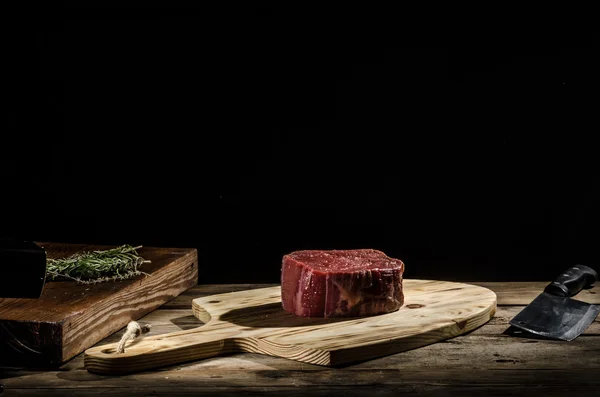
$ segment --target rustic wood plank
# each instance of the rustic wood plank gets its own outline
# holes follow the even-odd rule
[[[175,298],[161,306],[160,309],[191,309],[192,305],[192,300],[197,298],[202,297],[224,293],[228,293],[249,290],[274,287],[280,285],[271,283],[269,284],[199,284],[187,290]]]
[[[85,356],[86,366],[92,372],[108,374],[124,374],[239,351],[267,354],[319,365],[337,366],[364,360],[429,344],[465,333],[489,321],[496,308],[496,295],[488,289],[467,284],[432,280],[406,280],[404,285],[406,298],[405,306],[398,311],[379,316],[325,319],[316,317],[308,318],[296,316],[282,310],[280,286],[215,295],[194,299],[192,309],[195,316],[208,323],[202,327],[164,335],[151,336],[127,345],[124,354],[115,354],[116,343],[88,349]]]
[[[48,282],[40,299],[0,299],[0,339],[8,342],[0,345],[0,360],[1,364],[36,366],[44,365],[55,366],[59,365],[116,331],[134,319],[138,319],[197,283],[198,267],[197,250],[192,248],[173,248],[143,247],[137,252],[150,262],[140,268],[150,276],[139,276],[134,279],[93,285],[77,284],[71,281]],[[112,248],[108,246],[81,245],[52,243],[37,243],[45,249],[49,258],[56,258],[69,255],[76,252]]]
[[[498,296],[498,305],[527,305],[541,293],[549,282],[472,282],[472,284],[481,286],[493,290]],[[573,298],[589,303],[596,304],[600,304],[600,287],[597,285],[588,290],[583,290]]]
[[[282,371],[276,368],[251,371],[243,369],[232,369],[218,373],[204,373],[196,371],[162,371],[120,377],[107,377],[86,373],[45,374],[34,379],[27,376],[10,378],[5,381],[5,391],[12,395],[36,395],[58,391],[72,395],[86,395],[101,390],[103,395],[143,395],[161,391],[167,395],[218,395],[230,393],[254,393],[262,395],[310,395],[374,395],[411,394],[445,396],[452,392],[458,395],[526,395],[530,396],[557,395],[566,392],[592,396],[597,394],[600,381],[592,369],[568,369],[526,370],[507,367],[498,370],[466,369],[455,366],[451,368],[392,368],[376,370],[332,369],[317,371],[296,370]]]
[[[497,294],[497,303],[499,306],[504,305],[527,305],[536,297],[541,293],[548,282],[495,282],[465,281],[466,283],[481,286],[487,288],[493,291]],[[193,299],[210,295],[251,289],[266,288],[278,285],[277,284],[199,284],[183,293],[176,298],[162,306],[163,309],[185,309],[191,307],[191,303]],[[600,304],[600,287],[594,286],[593,288],[582,291],[573,298],[589,303]]]
[[[524,386],[517,384],[502,385],[496,384],[473,384],[466,382],[459,384],[444,384],[432,380],[428,383],[407,381],[402,384],[387,385],[375,382],[363,385],[318,385],[304,386],[299,384],[294,386],[275,386],[265,387],[244,386],[210,387],[165,382],[166,386],[157,386],[147,387],[134,384],[126,389],[118,388],[99,388],[88,386],[83,389],[68,389],[69,396],[137,396],[206,396],[237,397],[241,395],[248,396],[288,396],[292,397],[315,396],[323,397],[350,396],[383,397],[404,395],[433,397],[462,396],[505,396],[550,397],[563,396],[573,394],[583,397],[597,397],[598,386],[594,384],[557,384],[544,385],[544,376],[537,385],[533,384]],[[11,396],[64,396],[65,391],[58,389],[44,390],[40,389],[10,389]]]
[[[598,357],[600,338],[596,337],[578,339],[578,343],[568,342],[511,343],[507,338],[483,337],[465,337],[456,337],[457,342],[443,342],[342,368],[323,367],[275,357],[251,353],[240,353],[222,357],[215,357],[156,370],[120,376],[110,376],[91,373],[85,370],[80,360],[77,366],[70,366],[68,371],[46,371],[42,372],[26,371],[5,371],[6,377],[13,380],[13,385],[24,386],[33,378],[45,384],[62,387],[77,386],[72,382],[102,379],[104,385],[125,386],[133,381],[138,382],[160,376],[190,378],[197,376],[216,379],[225,375],[233,381],[250,377],[257,373],[268,371],[280,371],[282,377],[296,373],[328,373],[341,375],[348,372],[356,374],[395,370],[403,372],[408,371],[436,372],[442,376],[443,372],[458,369],[467,373],[478,370],[493,371],[513,370],[518,371],[589,371],[595,379],[600,363]]]
[[[390,356],[381,361],[375,360],[362,363],[356,367],[363,369],[400,368],[446,368],[450,369],[457,366],[466,371],[480,369],[495,370],[510,369],[535,370],[587,369],[596,373],[600,368],[600,337],[596,336],[581,338],[568,342],[561,341],[535,340],[505,336],[471,335],[465,335],[400,354]]]
[[[492,319],[487,323],[485,327],[481,327],[471,332],[471,334],[478,335],[501,335],[509,326],[509,321],[523,309],[523,306],[498,306],[496,313]],[[581,336],[589,336],[596,335],[600,336],[600,317],[597,317],[595,321],[587,328]]]

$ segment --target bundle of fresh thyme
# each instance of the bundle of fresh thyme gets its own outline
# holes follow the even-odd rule
[[[137,250],[142,246],[134,247],[127,245],[123,245],[112,249],[77,253],[68,257],[59,259],[47,259],[47,280],[71,279],[84,284],[93,284],[110,281],[123,280],[128,279],[142,274],[149,275],[137,269],[141,264],[151,262],[138,255]]]

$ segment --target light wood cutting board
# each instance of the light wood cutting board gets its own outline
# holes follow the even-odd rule
[[[198,328],[137,339],[127,343],[124,353],[115,353],[117,343],[89,348],[85,353],[85,368],[90,372],[115,375],[137,372],[235,352],[248,352],[264,354],[325,366],[342,366],[420,347],[466,333],[488,322],[496,312],[496,294],[487,288],[468,284],[442,281],[404,279],[405,303],[397,312],[368,317],[335,319],[297,317],[284,311],[281,306],[280,286],[210,296],[194,299],[192,305],[193,314],[206,324]]]

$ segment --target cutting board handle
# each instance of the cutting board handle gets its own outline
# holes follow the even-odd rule
[[[124,353],[116,353],[118,343],[107,344],[86,349],[84,357],[84,366],[89,372],[114,375],[119,375],[143,371],[221,355],[238,351],[235,335],[240,333],[229,329],[225,331],[206,326],[193,329],[135,339],[126,344]]]

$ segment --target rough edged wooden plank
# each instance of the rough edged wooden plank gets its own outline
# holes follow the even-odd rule
[[[519,313],[523,308],[523,306],[499,306],[495,315],[485,327],[474,330],[471,334],[476,335],[502,335],[510,326],[509,321]],[[597,317],[583,333],[578,337],[596,336],[600,336],[600,317]]]
[[[138,319],[196,284],[198,277],[198,261],[197,250],[193,248],[174,248],[144,247],[137,252],[152,263],[142,265],[141,270],[150,274],[136,277],[135,279],[91,285],[78,284],[70,281],[48,282],[40,299],[0,299],[0,339],[4,341],[0,346],[0,364],[18,366],[59,366],[84,350],[126,325],[129,321]],[[37,243],[46,249],[48,258],[63,257],[77,252],[113,248],[108,246],[79,245],[54,243]]]
[[[242,368],[217,373],[187,372],[154,372],[132,376],[108,378],[91,374],[71,373],[40,377],[27,377],[6,379],[5,388],[9,395],[119,395],[126,396],[163,395],[167,396],[190,395],[200,395],[219,396],[224,395],[341,396],[415,395],[438,396],[488,396],[492,395],[555,396],[564,395],[597,396],[600,380],[593,371],[586,369],[570,369],[526,370],[507,367],[499,370],[479,369],[465,369],[455,366],[451,368],[392,368],[376,370],[346,370],[331,369],[316,371],[292,370],[282,371],[276,368],[249,371]]]
[[[218,294],[265,288],[277,286],[280,284],[268,283],[270,284],[203,284],[195,286],[184,292],[175,298],[161,306],[161,309],[191,309],[192,305],[192,300],[201,297]]]
[[[477,285],[490,289],[496,293],[498,297],[498,305],[527,305],[540,294],[549,283],[549,282],[536,281],[538,282],[469,282],[470,284]],[[600,304],[600,283],[598,283],[590,289],[583,290],[572,298],[594,304]]]
[[[468,281],[465,283],[481,286],[489,289],[493,291],[497,294],[498,305],[518,305],[523,306],[528,304],[543,291],[548,282],[494,282]],[[188,290],[162,307],[166,309],[185,309],[190,307],[193,299],[209,295],[252,289],[263,288],[279,285],[277,284],[200,284]],[[600,283],[590,289],[582,291],[573,298],[589,303],[596,304],[600,304]]]
[[[571,394],[580,397],[598,397],[597,385],[565,385],[559,386],[553,385],[547,386],[543,384],[532,385],[527,388],[517,385],[452,385],[415,383],[407,382],[401,385],[368,384],[355,386],[336,385],[316,386],[273,386],[266,388],[261,386],[221,387],[212,387],[204,388],[194,385],[178,385],[165,380],[165,386],[158,386],[148,387],[137,385],[133,385],[125,390],[117,388],[99,389],[89,386],[79,389],[72,389],[68,390],[69,397],[89,396],[101,396],[105,397],[118,396],[136,397],[161,396],[199,396],[222,397],[257,396],[311,397],[394,397],[406,395],[411,396],[441,397],[456,396],[466,397],[477,396],[512,396],[541,397],[563,397]],[[9,389],[12,396],[21,397],[28,396],[63,397],[66,390],[54,389],[45,390],[39,389]]]

